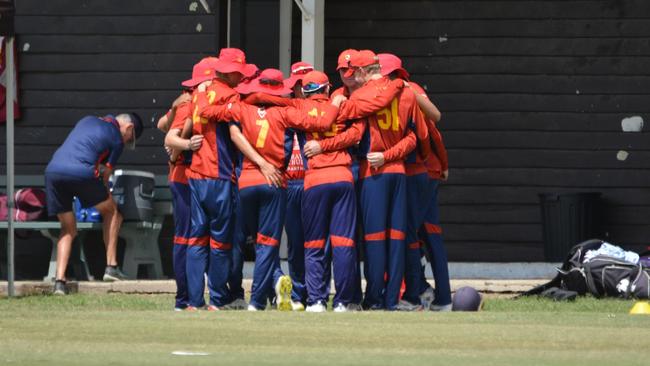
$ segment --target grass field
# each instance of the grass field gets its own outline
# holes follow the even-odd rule
[[[336,314],[283,313],[275,311],[259,312],[177,313],[170,310],[172,296],[152,295],[77,295],[64,297],[37,296],[14,299],[0,299],[0,365],[268,365],[432,365],[647,365],[650,359],[650,316],[626,314],[634,302],[585,298],[572,303],[558,303],[536,299],[488,299],[483,312],[475,313],[403,313],[371,312]],[[205,355],[173,355],[178,351],[201,353]]]

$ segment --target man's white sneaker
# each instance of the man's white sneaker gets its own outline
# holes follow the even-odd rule
[[[452,304],[441,305],[431,304],[429,309],[432,311],[441,312],[451,312],[452,310]]]
[[[276,301],[278,311],[292,311],[292,303],[291,298],[292,286],[292,282],[290,276],[284,275],[279,277],[275,285]]]
[[[300,302],[296,301],[292,301],[291,304],[292,310],[295,311],[305,311],[305,309],[304,305]]]
[[[348,312],[348,308],[344,305],[342,303],[338,303],[336,307],[334,307],[333,311],[338,313],[347,312]]]
[[[247,308],[247,312],[248,311],[254,312],[259,311],[253,304],[249,304]]]
[[[306,311],[306,312],[319,313],[326,312],[326,307],[320,302],[315,303],[315,304],[307,306]]]

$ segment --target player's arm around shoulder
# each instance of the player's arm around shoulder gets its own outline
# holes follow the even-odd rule
[[[281,109],[282,118],[285,123],[286,127],[293,128],[309,132],[323,132],[329,130],[336,121],[339,110],[338,105],[333,104],[328,101],[321,102],[311,101],[307,101],[301,104],[299,108],[293,107],[285,107]]]

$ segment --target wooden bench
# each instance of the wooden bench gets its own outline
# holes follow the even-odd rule
[[[156,176],[156,188],[154,196],[154,215],[153,222],[140,221],[136,222],[124,222],[120,230],[120,236],[125,240],[126,244],[122,270],[128,277],[133,279],[137,278],[139,266],[145,266],[149,277],[158,279],[163,278],[163,274],[158,241],[164,217],[172,213],[171,194],[168,188],[166,176]],[[57,243],[61,224],[57,221],[32,221],[30,222],[14,222],[15,229],[34,230],[38,231],[52,242],[52,249],[48,273],[44,280],[50,280],[55,277],[56,269]],[[88,267],[82,245],[73,245],[70,263],[73,267],[77,280],[93,280]],[[22,175],[15,178],[16,189],[27,187],[44,187],[44,176]],[[79,243],[84,243],[87,233],[92,230],[102,230],[102,223],[77,222],[77,227]],[[0,220],[0,230],[5,232],[8,228],[8,222]],[[6,187],[6,176],[0,176],[0,186]]]

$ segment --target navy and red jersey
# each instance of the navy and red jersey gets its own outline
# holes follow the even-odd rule
[[[187,184],[187,173],[186,171],[189,167],[191,163],[192,151],[183,151],[176,159],[174,162],[170,162],[169,182],[175,182]],[[170,129],[176,129],[182,132],[188,119],[192,117],[192,104],[189,102],[184,102],[177,106],[174,120],[171,122]],[[166,116],[169,116],[169,111]]]
[[[415,161],[415,154],[420,153],[424,160],[429,156],[429,145],[423,145],[421,150],[414,151],[418,141],[428,141],[428,131],[424,117],[417,104],[414,92],[405,87],[395,99],[385,108],[367,118],[366,129],[361,140],[359,148],[360,167],[359,174],[360,178],[386,173],[398,173],[405,174],[404,163],[406,159]],[[367,154],[371,152],[384,152],[384,165],[376,169],[371,169],[366,159]],[[390,82],[386,77],[369,81],[366,85],[382,85]],[[363,90],[359,89],[355,93]]]
[[[228,121],[200,117],[199,111],[200,95],[205,99],[204,103],[212,105],[222,105],[239,100],[239,94],[221,80],[215,79],[203,94],[195,90],[192,99],[192,120],[193,124],[192,135],[203,135],[203,142],[200,148],[193,153],[192,160],[188,174],[188,178],[199,179],[215,179],[230,180],[234,177],[235,149],[230,137]]]
[[[310,103],[306,103],[298,107],[260,107],[243,103],[230,103],[226,106],[214,106],[206,105],[200,108],[202,116],[222,120],[239,121],[242,133],[263,158],[278,169],[284,171],[288,156],[291,152],[285,143],[285,137],[289,128],[305,131],[323,131],[328,130],[335,120],[339,109],[329,103],[314,101]],[[242,171],[239,181],[240,188],[262,184],[266,184],[266,180],[259,170],[258,166],[245,157],[243,162]]]
[[[104,117],[86,116],[77,123],[64,142],[55,152],[46,169],[45,173],[53,173],[83,178],[95,178],[99,176],[99,165],[103,164],[113,170],[123,150],[124,145],[118,122],[111,115]]]
[[[418,154],[416,163],[423,163],[430,178],[438,179],[442,176],[442,172],[448,169],[448,161],[447,152],[443,142],[442,136],[436,126],[436,121],[430,119],[426,119],[426,123],[429,135],[429,140],[432,152],[424,162]],[[409,82],[410,85],[414,92],[428,98],[428,96],[422,87],[413,82]],[[415,171],[420,172],[421,168],[412,164],[406,164],[407,175]]]

